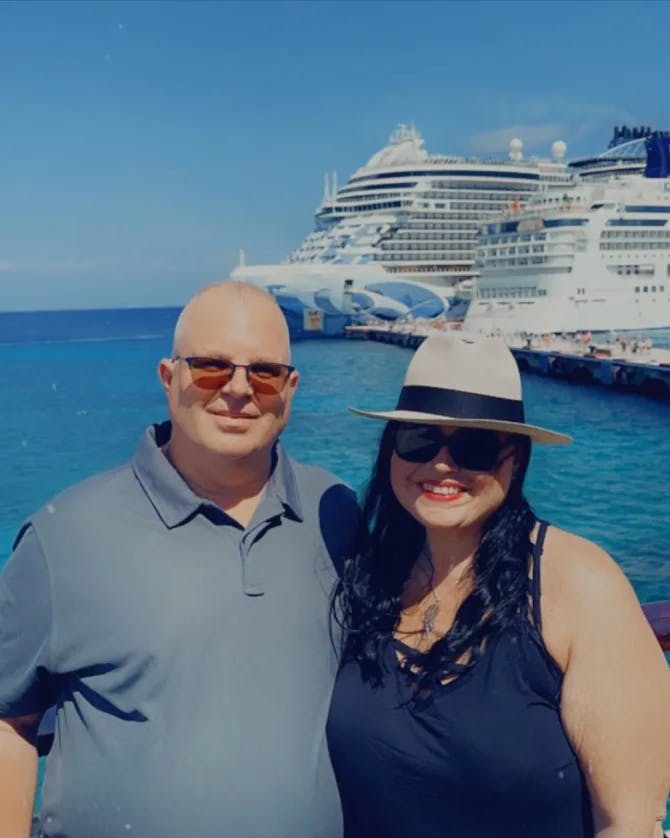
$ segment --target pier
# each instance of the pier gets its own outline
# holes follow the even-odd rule
[[[670,349],[654,348],[644,342],[624,344],[616,343],[601,344],[556,338],[523,338],[515,336],[505,339],[521,371],[583,384],[603,386],[657,398],[670,399]],[[423,327],[414,329],[375,325],[371,326],[349,326],[346,331],[346,337],[367,339],[408,348],[415,349],[431,334],[437,333],[435,328]]]

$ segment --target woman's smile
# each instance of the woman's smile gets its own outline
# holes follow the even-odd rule
[[[431,480],[420,483],[421,495],[428,500],[440,503],[451,503],[464,497],[468,494],[467,489],[460,483],[453,481],[446,481]]]

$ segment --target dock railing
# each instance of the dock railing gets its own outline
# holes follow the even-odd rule
[[[647,603],[642,605],[643,610],[661,646],[664,651],[670,651],[670,600]]]

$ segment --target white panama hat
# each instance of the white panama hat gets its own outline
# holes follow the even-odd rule
[[[430,336],[420,346],[410,361],[396,408],[392,410],[380,412],[350,408],[352,412],[370,418],[409,423],[490,429],[524,435],[539,443],[556,444],[569,444],[572,440],[570,436],[525,423],[521,379],[513,354],[500,338],[483,338],[464,334],[450,333]]]

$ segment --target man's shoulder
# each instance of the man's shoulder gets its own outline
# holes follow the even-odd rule
[[[51,540],[60,533],[61,537],[75,532],[80,535],[89,528],[94,534],[106,514],[118,499],[127,499],[134,479],[131,462],[129,462],[90,476],[62,490],[27,517],[18,531],[13,544],[13,550],[22,542],[27,532],[31,530],[37,535],[39,544],[44,537]]]
[[[287,459],[290,464],[299,486],[301,494],[306,491],[312,493],[322,492],[334,487],[339,487],[344,495],[350,495],[353,501],[356,502],[356,495],[353,489],[344,481],[336,475],[321,466],[296,460],[285,452]]]
[[[30,516],[30,521],[35,522],[55,514],[74,514],[91,510],[101,511],[101,506],[109,503],[116,497],[126,497],[128,487],[134,480],[132,462],[129,461],[110,469],[92,475],[64,489],[50,499]]]

